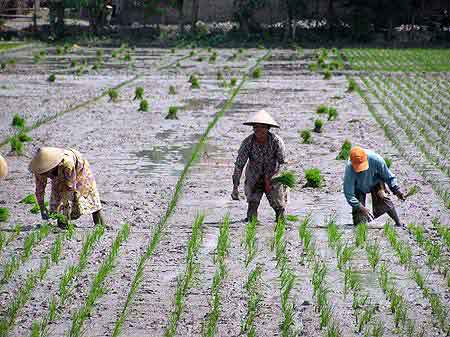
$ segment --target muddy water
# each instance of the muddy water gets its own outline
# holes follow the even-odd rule
[[[320,75],[302,73],[301,64],[310,60],[291,60],[292,51],[276,51],[262,78],[246,83],[235,103],[211,132],[205,154],[193,170],[183,190],[184,194],[168,227],[167,232],[151,260],[146,266],[142,285],[132,305],[123,330],[123,336],[163,336],[173,304],[177,278],[184,269],[186,244],[195,215],[201,211],[206,215],[202,248],[199,255],[200,273],[188,297],[178,330],[179,336],[198,336],[210,307],[211,284],[215,269],[213,258],[221,220],[228,212],[232,218],[230,253],[227,261],[228,273],[223,285],[221,314],[218,327],[218,336],[237,336],[245,313],[247,296],[243,287],[249,271],[244,265],[245,252],[240,243],[244,234],[245,199],[237,202],[230,199],[233,162],[241,141],[252,130],[242,125],[250,112],[262,108],[271,111],[282,127],[275,131],[285,140],[289,165],[302,179],[304,168],[319,167],[324,177],[324,184],[320,189],[302,188],[304,181],[290,193],[289,213],[301,216],[311,213],[319,250],[330,269],[328,283],[333,286],[333,305],[345,336],[356,335],[350,296],[343,297],[343,276],[337,271],[334,253],[328,249],[324,219],[333,211],[348,240],[352,240],[351,213],[342,194],[342,176],[345,162],[334,160],[344,139],[374,149],[394,160],[393,168],[403,186],[419,183],[427,200],[419,195],[403,204],[395,201],[405,222],[419,221],[428,226],[436,213],[448,218],[448,214],[432,191],[392,148],[358,96],[346,92],[347,81],[342,75],[325,82]],[[231,51],[220,51],[221,63],[212,64],[190,60],[183,61],[180,68],[146,74],[131,85],[121,90],[119,103],[113,104],[106,98],[73,114],[64,116],[32,132],[33,143],[27,151],[29,156],[36,147],[49,143],[78,148],[90,161],[96,175],[108,222],[112,227],[98,246],[86,271],[77,283],[77,289],[62,316],[52,327],[54,335],[62,335],[69,327],[71,315],[80,305],[101,259],[108,251],[116,229],[127,220],[132,226],[132,234],[123,248],[115,270],[107,282],[108,293],[100,299],[86,326],[88,336],[109,336],[125,300],[138,258],[142,254],[150,236],[150,229],[158,220],[165,209],[180,171],[198,137],[229,95],[229,89],[220,88],[215,79],[216,71],[228,64],[237,76],[243,72],[248,62],[260,55],[257,51],[249,51],[253,58],[224,63]],[[274,215],[264,198],[260,208],[260,224],[258,228],[258,255],[254,261],[263,265],[263,304],[256,322],[258,336],[278,336],[281,317],[278,271],[270,245],[274,228]],[[300,263],[302,248],[298,238],[297,224],[292,224],[286,233],[287,249],[298,280],[292,296],[296,304],[296,317],[306,336],[322,336],[312,294],[310,268]],[[47,308],[47,295],[55,291],[60,274],[78,255],[83,234],[91,225],[89,216],[78,220],[78,241],[70,244],[61,263],[35,291],[33,301],[22,310],[12,336],[28,334],[32,320],[41,316]],[[383,261],[388,262],[399,287],[409,299],[411,316],[427,329],[427,336],[438,336],[439,332],[433,325],[430,307],[393,255],[379,230],[387,218],[383,217],[370,226],[369,236],[383,244]],[[8,227],[18,221],[34,225],[39,220],[28,213],[27,208],[16,201],[33,190],[32,178],[26,171],[26,158],[8,157],[11,167],[11,176],[2,184],[0,197],[14,213]],[[395,335],[388,305],[362,252],[353,262],[363,272],[363,286],[380,307],[377,317],[386,324],[385,336]],[[313,134],[313,145],[301,144],[297,131],[312,127],[316,117],[315,110],[321,103],[338,107],[339,119],[326,123],[322,134]],[[148,113],[137,112],[138,103],[132,100],[135,86],[143,86],[152,109]],[[187,80],[192,71],[201,74],[201,90],[190,90]],[[180,106],[179,120],[165,120],[169,106]],[[22,267],[16,280],[8,289],[12,290],[23,282],[25,273],[33,264]],[[37,250],[36,256],[43,256],[51,243],[51,238]],[[15,292],[2,293],[2,308]],[[176,85],[177,95],[168,95],[170,85]],[[442,292],[443,301],[449,306],[448,293]],[[398,230],[403,240],[408,238],[406,231]]]

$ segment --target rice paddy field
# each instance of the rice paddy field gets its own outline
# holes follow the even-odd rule
[[[449,336],[450,332],[450,179],[450,56],[448,50],[318,49],[209,49],[185,47],[161,49],[119,47],[51,46],[30,45],[0,52],[0,150],[10,165],[9,177],[0,182],[0,336],[128,336],[287,336]],[[266,108],[282,126],[276,131],[285,141],[289,168],[298,178],[298,184],[290,191],[287,222],[277,224],[265,197],[259,209],[259,222],[244,222],[247,207],[241,182],[241,201],[231,201],[233,167],[240,143],[252,130],[242,124],[250,112]],[[84,216],[64,231],[42,221],[33,199],[34,181],[27,167],[33,152],[41,146],[76,148],[88,159],[95,174],[108,226],[93,226],[91,217]],[[405,228],[394,227],[385,215],[367,225],[352,226],[351,208],[347,205],[341,188],[347,147],[355,144],[379,152],[389,163],[408,199],[404,202],[394,201]]]

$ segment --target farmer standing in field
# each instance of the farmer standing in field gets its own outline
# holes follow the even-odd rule
[[[271,206],[275,211],[277,220],[284,217],[287,200],[287,191],[285,187],[279,183],[273,183],[272,179],[280,170],[281,165],[285,164],[285,146],[283,141],[278,135],[274,134],[268,130],[272,127],[279,128],[279,126],[272,117],[266,111],[262,110],[251,116],[245,124],[253,127],[253,134],[244,139],[240,147],[235,163],[235,168],[232,178],[234,187],[231,196],[233,200],[239,200],[239,195],[238,188],[244,166],[247,164],[245,175],[245,194],[247,199],[248,205],[247,217],[245,221],[249,221],[253,218],[257,219],[257,211],[263,194],[265,194]]]
[[[6,160],[4,159],[2,155],[0,155],[0,179],[2,179],[6,177],[8,173],[8,168]]]
[[[44,203],[45,189],[49,178],[52,182],[52,186],[50,202],[50,212],[65,215],[65,220],[58,219],[58,226],[62,228],[66,228],[69,220],[78,219],[81,215],[88,214],[92,214],[94,223],[104,225],[104,222],[101,210],[102,208],[94,177],[90,169],[88,161],[83,159],[81,155],[78,151],[72,149],[68,150],[52,147],[44,147],[39,149],[30,164],[30,170],[35,174],[36,188],[36,198],[40,208],[42,219],[48,220],[49,216],[48,211]]]
[[[350,159],[346,166],[344,178],[344,193],[348,203],[352,206],[352,213],[354,226],[363,223],[367,223],[376,218],[386,213],[394,220],[396,226],[402,226],[394,205],[388,196],[385,184],[387,184],[392,193],[397,196],[400,200],[404,201],[405,197],[398,186],[396,177],[390,171],[382,157],[374,152],[366,150],[360,147],[353,147],[350,153]],[[366,193],[371,193],[372,198],[373,214],[371,214],[369,209],[365,207]]]

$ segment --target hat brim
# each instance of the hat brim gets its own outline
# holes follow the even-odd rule
[[[252,126],[259,124],[260,125],[267,125],[268,127],[281,128],[277,125],[267,123],[255,122],[246,122],[244,123],[243,124],[243,125]]]
[[[352,163],[352,166],[355,171],[355,172],[359,173],[365,171],[369,168],[369,164],[368,160],[365,161],[361,163],[357,164]]]

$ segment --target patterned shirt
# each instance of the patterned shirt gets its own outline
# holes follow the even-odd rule
[[[241,176],[244,167],[248,161],[245,174],[246,176],[246,184],[254,185],[264,179],[264,176],[272,177],[279,172],[282,164],[285,164],[285,144],[279,136],[269,132],[268,135],[268,141],[264,144],[260,144],[256,142],[256,136],[253,134],[247,137],[241,144],[235,163],[235,167],[233,175],[233,182],[234,186],[239,186]]]

